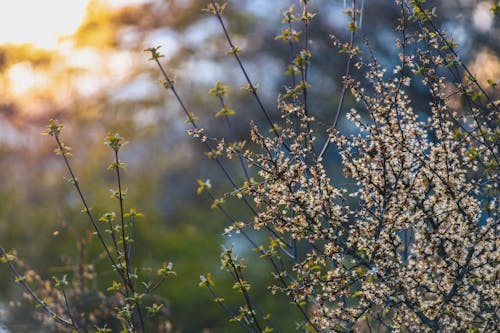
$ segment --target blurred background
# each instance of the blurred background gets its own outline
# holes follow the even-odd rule
[[[227,102],[237,113],[233,118],[238,139],[247,138],[249,120],[264,122],[251,95],[238,89],[246,84],[234,59],[225,55],[228,48],[216,18],[202,11],[206,0],[19,0],[0,2],[0,246],[15,250],[28,267],[35,268],[45,279],[65,271],[67,264],[78,260],[78,241],[91,231],[74,189],[64,180],[67,175],[60,157],[53,155],[54,141],[40,134],[51,117],[65,125],[63,140],[73,148],[72,162],[83,189],[96,215],[116,208],[108,190],[115,187],[113,174],[106,169],[113,157],[110,149],[103,144],[106,134],[118,132],[130,142],[123,150],[121,159],[128,165],[123,180],[128,191],[126,207],[135,207],[146,216],[137,224],[135,261],[142,267],[156,267],[165,261],[173,261],[177,277],[166,282],[158,292],[167,301],[169,316],[175,332],[237,332],[240,328],[230,322],[205,290],[198,288],[199,275],[212,272],[228,304],[238,305],[237,295],[226,293],[223,286],[231,286],[228,276],[218,270],[221,245],[232,246],[248,257],[254,296],[286,332],[292,331],[298,315],[293,308],[283,309],[283,299],[270,296],[264,285],[270,278],[268,264],[254,257],[247,244],[235,237],[228,238],[221,234],[228,223],[218,211],[210,209],[210,199],[196,195],[196,180],[210,178],[218,196],[230,189],[217,166],[203,155],[204,147],[186,135],[188,126],[176,100],[158,84],[159,71],[144,52],[145,48],[162,45],[162,63],[174,79],[181,97],[211,135],[219,136],[223,133],[214,116],[221,106],[207,91],[219,81],[231,86]],[[263,101],[277,120],[276,99],[289,79],[283,74],[291,58],[288,47],[273,38],[281,32],[282,11],[295,1],[232,0],[226,10],[225,19],[252,78],[258,84]],[[310,110],[317,120],[318,136],[331,124],[337,106],[346,59],[331,46],[328,35],[333,34],[344,40],[348,39],[345,1],[312,0],[312,10],[318,13],[311,28],[310,48],[313,55],[309,79],[312,86]],[[461,0],[428,2],[430,7],[437,6],[438,24],[459,42],[459,54],[483,83],[500,77],[499,57],[500,32],[490,9],[494,1]],[[356,1],[364,7],[359,40],[368,39],[380,62],[391,70],[399,60],[394,47],[396,19],[400,9],[391,1]],[[0,268],[0,332],[42,332],[31,313],[33,305],[22,298],[22,291],[3,264]],[[338,161],[332,149],[327,160],[332,176],[338,174]],[[96,241],[89,244],[89,258],[98,266],[107,263],[90,255],[98,249]],[[242,208],[230,205],[229,209],[240,219],[249,220]],[[412,89],[416,97],[422,88],[417,83]],[[341,120],[341,130],[350,130],[349,124]],[[346,109],[353,103],[347,95]]]

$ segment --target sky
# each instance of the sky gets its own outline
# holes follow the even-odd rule
[[[0,0],[0,44],[5,44],[9,43],[14,44],[31,43],[40,48],[48,49],[52,49],[56,48],[60,37],[74,33],[84,18],[86,8],[88,1],[76,0],[18,0],[14,1]]]
[[[106,3],[112,8],[144,2],[149,0],[14,0],[0,0],[0,45],[11,44],[31,44],[35,47],[59,54],[65,63],[69,66],[86,70],[83,74],[71,78],[78,92],[86,96],[91,95],[101,88],[109,81],[120,82],[126,74],[131,62],[131,55],[117,51],[109,52],[89,47],[81,49],[74,48],[69,37],[75,33],[85,18],[88,6],[96,2]],[[55,86],[58,79],[58,68],[35,68],[30,61],[20,61],[5,70],[6,81],[0,87],[4,94],[16,98],[23,97],[17,102],[24,105],[23,112],[30,114],[39,112],[38,107],[31,111],[27,104],[39,105],[37,97],[51,87],[61,95],[61,86]],[[102,77],[111,78],[107,82]],[[119,73],[115,70],[118,65]]]
[[[67,36],[73,34],[77,29],[85,17],[86,8],[90,0],[0,0],[0,45],[5,44],[19,44],[30,43],[40,48],[51,50],[57,48],[60,43],[61,37]],[[114,7],[135,3],[143,2],[146,0],[100,0],[105,1]]]

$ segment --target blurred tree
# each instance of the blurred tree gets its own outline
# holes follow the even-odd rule
[[[111,159],[103,144],[105,134],[119,131],[130,143],[124,151],[123,159],[128,165],[125,181],[129,190],[128,204],[137,207],[147,215],[138,230],[138,262],[155,264],[167,260],[175,261],[179,278],[160,291],[171,303],[172,320],[175,328],[189,333],[208,328],[214,331],[230,330],[235,327],[221,322],[222,315],[216,307],[206,305],[210,297],[196,288],[198,276],[217,267],[220,243],[232,243],[220,235],[226,222],[217,212],[206,213],[207,202],[195,196],[196,178],[211,178],[214,183],[222,182],[222,173],[201,154],[204,148],[190,141],[177,102],[155,82],[160,77],[141,50],[161,44],[165,64],[174,75],[178,89],[189,106],[212,135],[221,131],[212,115],[220,109],[215,99],[206,94],[217,80],[231,85],[228,102],[235,111],[236,135],[241,138],[248,136],[248,121],[263,122],[250,95],[237,89],[245,84],[233,58],[224,56],[228,47],[214,18],[200,11],[204,4],[194,0],[136,1],[122,7],[101,0],[90,0],[86,18],[73,36],[66,37],[58,51],[43,50],[29,45],[0,45],[0,184],[0,242],[4,247],[17,249],[21,258],[48,277],[63,264],[62,255],[77,257],[76,240],[88,227],[70,187],[61,178],[66,174],[57,157],[51,155],[51,142],[40,138],[39,133],[49,118],[57,118],[67,126],[66,141],[74,147],[74,159],[83,187],[97,212],[105,211],[111,204],[108,189],[112,187],[112,177],[105,169]],[[273,110],[278,92],[285,83],[283,73],[291,59],[289,51],[273,39],[280,33],[282,15],[279,10],[288,8],[288,1],[230,1],[226,17],[230,29],[254,80],[259,83],[264,102]],[[329,33],[348,37],[345,1],[316,0],[311,3],[317,15],[310,30],[309,45],[313,55],[309,80],[313,87],[310,107],[320,126],[326,128],[330,125],[337,106],[341,79],[345,69],[345,57],[338,56],[330,44]],[[460,43],[460,58],[471,64],[489,62],[488,68],[499,68],[499,24],[488,20],[488,1],[436,2],[439,23]],[[389,1],[365,1],[359,40],[366,39],[380,61],[389,67],[397,61],[393,48],[398,7]],[[0,305],[20,296],[4,266],[0,267]],[[28,323],[24,306],[9,321],[12,332],[25,331],[27,326],[18,327],[12,323]],[[280,312],[274,304],[266,304],[282,322],[290,322],[290,314]],[[255,272],[256,285],[267,279]],[[418,96],[420,86],[416,83],[413,93]],[[348,94],[346,108],[352,100]]]

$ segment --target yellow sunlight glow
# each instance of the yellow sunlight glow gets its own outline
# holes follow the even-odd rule
[[[10,0],[6,1],[2,0],[0,3],[0,45],[9,43],[14,44],[19,44],[30,43],[40,48],[48,49],[52,49],[56,48],[61,37],[73,34],[84,18],[86,12],[87,0]]]

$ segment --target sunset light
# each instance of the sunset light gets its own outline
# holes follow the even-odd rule
[[[88,1],[84,0],[18,0],[16,1],[4,1],[0,2],[0,44],[19,44],[30,43],[40,48],[49,49],[53,49],[57,47],[60,38],[74,33],[84,18]]]

